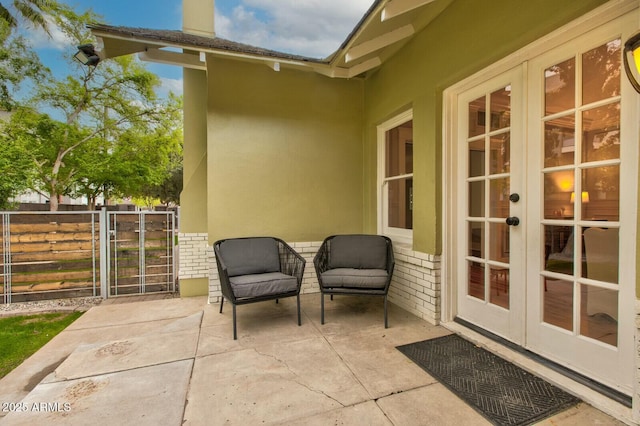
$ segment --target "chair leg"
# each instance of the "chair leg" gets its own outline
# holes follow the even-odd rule
[[[334,300],[334,296],[332,293],[330,296],[330,300],[333,301]]]
[[[321,293],[321,324],[324,324],[324,293]]]
[[[279,303],[279,299],[275,299],[275,303],[278,304]]]
[[[301,317],[300,300],[300,296],[298,293],[297,298],[297,307],[298,321],[298,325],[301,326]]]
[[[236,315],[236,305],[234,304],[232,304],[233,316],[233,334],[234,340],[237,340],[237,334]]]
[[[385,295],[384,298],[384,323],[385,329],[388,328],[387,308],[387,295]]]
[[[224,296],[221,296],[220,303],[220,308],[219,313],[222,313],[223,309],[224,300]]]

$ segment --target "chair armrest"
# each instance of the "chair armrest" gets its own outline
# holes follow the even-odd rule
[[[395,264],[395,260],[394,255],[392,241],[387,237],[384,238],[387,240],[387,264],[386,269],[390,277],[392,276]]]
[[[278,247],[280,259],[280,266],[281,272],[287,275],[295,276],[297,279],[299,289],[303,278],[306,260],[285,242],[283,240],[275,238],[278,244]]]
[[[330,236],[324,240],[313,261],[318,276],[329,269],[329,254]]]
[[[214,250],[216,261],[219,278],[221,286],[221,290],[224,296],[234,303],[236,299],[231,287],[228,274],[227,268],[220,254],[219,249],[220,244],[223,240],[214,243]]]

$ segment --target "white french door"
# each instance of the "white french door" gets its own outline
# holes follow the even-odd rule
[[[527,347],[540,354],[628,394],[632,392],[634,333],[636,196],[638,145],[636,93],[631,90],[622,71],[622,44],[634,29],[636,18],[628,15],[529,61],[529,133],[531,169],[527,181],[527,191],[534,203],[528,211],[527,233],[529,237],[527,272]]]
[[[458,233],[463,236],[457,245],[458,271],[458,315],[516,343],[522,343],[523,325],[524,268],[523,231],[520,225],[523,203],[519,200],[523,182],[522,145],[522,130],[523,114],[521,101],[523,97],[522,67],[518,67],[460,94],[457,115],[461,118],[458,141],[458,162],[457,193],[462,195],[457,217]]]
[[[637,209],[638,143],[637,95],[625,80],[621,65],[623,42],[633,33],[637,19],[635,12],[612,21],[461,92],[457,96],[455,149],[456,162],[455,189],[459,197],[455,207],[457,244],[455,248],[456,315],[623,393],[632,394],[634,373],[635,238]]]

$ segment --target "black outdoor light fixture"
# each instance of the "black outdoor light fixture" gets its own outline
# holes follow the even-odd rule
[[[74,58],[84,65],[89,66],[95,66],[99,63],[100,59],[94,48],[93,44],[84,44],[77,46],[78,52],[74,56]]]
[[[640,32],[637,32],[625,42],[623,55],[624,59],[624,65],[627,76],[635,90],[640,93],[640,83],[638,80],[640,76]],[[633,56],[633,70],[629,63],[630,59],[629,56]]]

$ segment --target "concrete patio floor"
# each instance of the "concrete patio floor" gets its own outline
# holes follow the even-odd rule
[[[383,327],[382,302],[380,298],[336,297],[334,301],[326,300],[326,324],[321,326],[319,294],[302,295],[302,326],[296,326],[295,299],[281,300],[279,304],[266,302],[238,307],[238,341],[232,339],[231,306],[226,304],[223,314],[218,314],[219,304],[207,304],[206,298],[169,299],[128,303],[105,303],[90,310],[16,369],[0,381],[0,425],[84,425],[88,424],[149,425],[467,425],[489,424],[485,419],[397,350],[395,346],[449,334],[449,330],[423,321],[392,304],[389,308],[389,329]],[[613,425],[622,423],[584,403],[539,423],[546,425]]]

